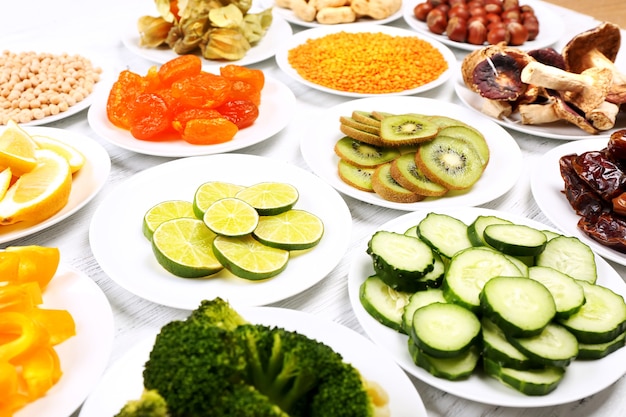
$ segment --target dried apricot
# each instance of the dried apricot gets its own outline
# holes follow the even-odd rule
[[[203,145],[216,144],[231,141],[238,131],[237,126],[233,123],[225,118],[215,118],[211,119],[195,119],[189,120],[186,124],[182,134],[182,138],[189,143]]]
[[[130,106],[136,99],[139,95],[143,93],[146,86],[144,78],[137,74],[128,70],[124,70],[119,74],[118,78],[114,83],[110,91],[107,101],[106,108],[108,119],[116,126],[128,130],[130,127]]]
[[[214,109],[196,108],[191,108],[175,114],[173,118],[172,125],[174,129],[178,132],[182,134],[186,125],[190,120],[197,119],[211,119],[215,118],[222,117],[221,113]]]
[[[237,80],[238,81],[233,81],[230,93],[228,94],[227,101],[238,100],[248,100],[252,102],[256,105],[260,105],[261,99],[261,91],[256,89],[253,85],[245,81]]]
[[[240,129],[244,128],[253,124],[258,117],[259,113],[258,106],[248,100],[232,100],[234,101],[229,101],[223,104],[216,109],[221,115],[232,122]]]
[[[200,73],[202,69],[202,62],[199,56],[193,55],[181,55],[165,63],[159,68],[158,73],[162,88],[163,87],[169,87],[176,81],[194,76]]]
[[[224,102],[231,89],[231,82],[225,78],[217,75],[205,72],[202,72],[195,76],[177,81],[173,83],[171,88],[173,96],[179,100],[185,105],[191,107],[201,107],[210,108],[215,107]]]
[[[171,127],[171,114],[164,99],[158,95],[153,93],[145,93],[138,96],[132,107],[130,115],[130,132],[136,139],[157,141],[169,139],[167,136],[168,131]]]
[[[220,68],[220,73],[223,77],[234,81],[238,80],[245,81],[253,85],[259,91],[263,89],[265,80],[264,74],[262,70],[249,68],[234,64],[228,64]]]

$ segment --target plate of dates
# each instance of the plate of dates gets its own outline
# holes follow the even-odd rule
[[[622,265],[626,265],[626,216],[616,214],[611,200],[626,191],[626,170],[619,169],[619,158],[615,158],[605,151],[614,138],[621,136],[621,141],[615,146],[626,154],[626,130],[622,130],[612,135],[612,139],[596,138],[568,142],[553,149],[542,156],[531,173],[531,189],[535,200],[542,211],[551,222],[564,232],[576,237],[589,245],[598,255]],[[567,182],[561,174],[561,165],[565,165]]]

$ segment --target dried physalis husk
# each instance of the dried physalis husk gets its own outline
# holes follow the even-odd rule
[[[140,36],[140,46],[145,47],[156,47],[166,42],[168,35],[173,24],[160,17],[143,16],[138,19],[137,25]]]
[[[206,42],[200,45],[203,57],[207,59],[222,59],[232,61],[242,59],[251,46],[247,39],[239,30],[233,29],[226,29],[219,28],[209,30],[205,36]]]

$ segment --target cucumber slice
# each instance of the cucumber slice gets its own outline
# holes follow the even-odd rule
[[[438,288],[430,288],[424,291],[419,291],[410,295],[408,302],[405,306],[402,316],[402,327],[405,333],[410,334],[412,326],[414,313],[417,309],[436,302],[445,303],[446,301],[442,290]]]
[[[504,254],[519,270],[521,274],[518,276],[528,277],[529,271],[529,264],[533,264],[535,263],[529,260],[535,258],[530,257],[530,259],[526,257],[518,257],[510,255]]]
[[[591,249],[576,237],[559,236],[553,238],[548,241],[542,253],[537,256],[535,265],[551,267],[568,275],[575,279],[586,281],[593,284],[597,279],[597,273],[595,257]]]
[[[508,337],[509,342],[533,361],[546,366],[565,367],[578,355],[578,342],[575,336],[564,327],[554,323],[549,323],[539,335],[525,338]]]
[[[583,289],[573,278],[550,267],[538,266],[529,267],[529,278],[533,279],[543,284],[551,293],[554,299],[556,307],[556,318],[564,318],[568,317],[580,309],[585,301],[585,297]]]
[[[480,295],[480,300],[483,313],[504,331],[508,335],[522,337],[539,335],[555,316],[556,308],[554,300],[548,289],[542,284],[534,280],[524,277],[494,277],[486,283]]]
[[[458,219],[448,215],[436,213],[429,213],[418,225],[417,232],[419,237],[431,247],[435,251],[444,257],[449,259],[461,250],[468,248],[472,246],[467,233],[467,225]]]
[[[521,272],[505,255],[487,247],[472,247],[459,252],[451,259],[442,287],[447,301],[459,304],[476,312],[480,312],[480,303],[479,296],[486,282],[497,276],[520,276]]]
[[[597,344],[589,344],[579,343],[579,353],[576,359],[584,359],[591,360],[600,359],[612,353],[625,346],[626,337],[626,333],[622,333],[616,338],[609,342]]]
[[[405,306],[408,304],[411,294],[396,291],[387,285],[377,275],[371,275],[361,284],[359,294],[359,299],[363,307],[371,316],[382,324],[398,332],[405,333],[402,326],[402,318]]]
[[[457,356],[449,358],[437,358],[424,352],[409,339],[408,349],[414,363],[418,366],[424,369],[434,376],[454,381],[462,380],[468,378],[474,371],[480,358],[480,350],[475,346],[473,346],[465,352]]]
[[[582,307],[575,313],[568,318],[559,320],[559,322],[575,335],[580,343],[592,344],[607,343],[614,339],[626,330],[626,304],[622,296],[603,286],[588,283],[580,280],[579,284],[583,288],[586,300]]]
[[[486,227],[483,234],[484,239],[487,244],[504,253],[515,256],[536,256],[544,250],[547,240],[546,235],[537,229],[528,226],[517,224],[493,224]]]
[[[483,355],[497,362],[503,366],[509,368],[521,370],[532,369],[540,366],[531,360],[508,341],[503,331],[489,319],[483,317],[481,320],[482,329],[483,351]]]
[[[448,358],[457,356],[466,351],[475,343],[480,334],[480,322],[474,313],[469,310],[455,304],[441,303],[432,303],[416,310],[413,316],[413,324],[410,333],[410,337],[417,346],[426,353],[438,358]]]
[[[547,367],[538,369],[524,370],[519,370],[507,368],[488,358],[483,358],[483,367],[486,374],[492,377],[526,395],[533,396],[547,395],[556,389],[563,378],[565,373],[565,369],[558,367]]]
[[[510,221],[496,216],[488,215],[479,215],[468,227],[468,236],[470,240],[474,246],[486,246],[487,244],[484,239],[483,233],[486,227],[493,224],[514,224]]]
[[[407,236],[403,234],[386,231],[378,231],[372,237],[368,243],[367,253],[372,257],[375,272],[385,283],[397,291],[413,292],[427,288],[426,284],[421,279],[434,268],[434,256],[431,248],[418,238]]]

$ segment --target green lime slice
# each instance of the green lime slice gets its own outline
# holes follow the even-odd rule
[[[198,278],[208,276],[216,273],[223,269],[222,265],[213,254],[212,245],[216,235],[210,230],[206,226],[201,220],[193,218],[178,218],[163,222],[155,229],[152,239],[152,248],[158,263],[175,276],[187,278]]]
[[[247,202],[256,209],[261,216],[274,215],[287,211],[292,208],[299,198],[298,190],[290,184],[278,182],[264,182],[246,187],[234,196]]]
[[[165,221],[177,218],[188,217],[195,218],[192,202],[180,200],[168,200],[157,204],[150,208],[144,215],[142,227],[142,232],[147,239],[151,240],[155,229],[162,223]]]
[[[210,230],[219,235],[230,236],[241,236],[252,233],[258,224],[259,219],[259,215],[255,208],[246,202],[237,198],[230,197],[217,200],[204,212],[203,221]]]
[[[193,208],[195,215],[198,219],[202,219],[205,212],[211,204],[220,199],[230,197],[234,197],[236,193],[243,189],[243,186],[226,182],[216,181],[210,181],[204,183],[197,188],[194,195],[193,204]]]
[[[248,280],[262,280],[276,276],[286,268],[290,256],[288,251],[267,246],[259,242],[250,235],[239,237],[235,237],[217,236],[213,242],[213,251],[215,255],[225,268],[235,275]]]
[[[258,226],[252,234],[255,238],[265,245],[286,250],[302,250],[311,248],[317,245],[321,239],[324,232],[324,225],[320,218],[309,212],[302,210],[293,209],[273,216],[264,216],[260,217]]]

